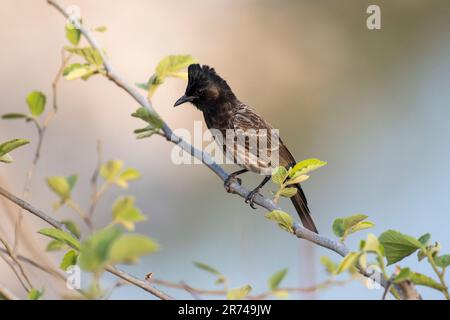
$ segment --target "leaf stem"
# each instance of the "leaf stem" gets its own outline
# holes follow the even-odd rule
[[[87,213],[83,211],[79,205],[71,199],[68,199],[66,202],[69,208],[70,208],[76,212],[82,219],[88,227],[90,231],[93,231],[93,225],[92,221],[90,217]]]
[[[388,285],[386,289],[386,291],[389,291],[393,294],[396,299],[399,300],[401,299],[400,296],[395,288],[395,287],[390,284],[390,278],[387,274],[383,256],[378,252],[376,253],[377,257],[377,260],[381,270],[381,272],[386,281],[387,281]]]
[[[447,285],[446,285],[444,276],[444,272],[445,268],[441,273],[439,270],[432,255],[429,251],[430,250],[426,250],[426,254],[428,258],[429,263],[431,264],[432,268],[438,277],[440,282],[443,287],[443,288],[441,291],[444,295],[447,300],[450,300],[450,296]]]

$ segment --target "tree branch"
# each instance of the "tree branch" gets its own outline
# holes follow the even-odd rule
[[[52,218],[41,210],[35,208],[27,202],[15,196],[0,186],[0,194],[20,207],[25,210],[39,218],[43,220],[55,228],[67,232],[76,238],[78,238],[69,231],[65,225],[58,221]],[[173,298],[143,281],[136,278],[117,268],[113,266],[108,266],[106,270],[120,278],[125,280],[138,287],[163,300],[172,300]]]
[[[91,32],[82,25],[78,19],[73,19],[57,1],[53,0],[47,0],[48,4],[55,8],[66,18],[70,20],[74,27],[78,28],[90,45],[99,52],[103,60],[103,65],[106,71],[107,78],[125,91],[138,103],[153,113],[157,114],[149,100],[141,94],[130,84],[115,71],[109,60],[105,55],[103,50]],[[224,182],[229,176],[228,173],[218,164],[214,161],[210,155],[194,147],[173,133],[172,129],[163,121],[162,130],[166,139],[171,142],[177,145],[194,157],[200,160]],[[298,238],[306,240],[333,251],[344,257],[351,251],[346,246],[338,241],[312,232],[296,222],[293,227],[294,233]],[[277,210],[281,210],[273,201],[259,194],[254,197],[254,203],[270,211]],[[236,194],[245,199],[250,193],[250,191],[238,183],[233,182],[229,184],[228,192]],[[378,272],[370,273],[365,270],[360,270],[361,274],[374,280],[384,287],[388,285],[386,280]]]
[[[33,286],[30,280],[25,271],[25,270],[8,244],[6,240],[0,237],[0,243],[2,243],[5,249],[5,253],[11,260],[12,261],[8,261],[0,252],[0,255],[12,270],[24,288],[26,292],[29,292],[33,287]],[[19,270],[16,270],[16,266],[17,268]]]
[[[169,288],[180,289],[185,290],[192,294],[201,295],[211,295],[226,296],[228,291],[223,289],[215,290],[211,290],[205,289],[195,288],[183,282],[177,283],[159,279],[150,279],[149,282],[164,286]],[[342,286],[348,284],[351,279],[343,280],[341,281],[330,279],[321,283],[308,287],[284,287],[276,289],[275,292],[304,293],[313,292],[326,287],[335,285],[338,286]],[[274,295],[274,291],[267,291],[262,293],[254,295],[250,295],[245,298],[253,300],[261,300],[266,299]]]
[[[61,52],[61,64],[56,74],[52,83],[52,96],[53,108],[48,113],[42,125],[35,119],[33,121],[36,126],[38,134],[38,140],[32,163],[27,173],[22,196],[23,199],[27,200],[30,192],[32,180],[38,164],[46,132],[49,126],[56,114],[58,110],[57,95],[58,97],[58,86],[65,67],[66,67],[72,56],[72,53],[66,57],[63,49]],[[19,210],[14,232],[14,240],[13,251],[15,255],[18,249],[20,237],[19,233],[21,228],[23,218],[23,214],[22,210]]]
[[[7,300],[19,300],[19,298],[17,297],[5,287],[1,284],[0,285],[0,297],[1,297]]]

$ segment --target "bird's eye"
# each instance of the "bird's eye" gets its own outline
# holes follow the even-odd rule
[[[203,94],[205,90],[204,88],[200,88],[202,89],[197,89],[196,91],[196,95],[199,96]]]

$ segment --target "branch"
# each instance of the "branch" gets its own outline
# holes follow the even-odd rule
[[[0,257],[5,261],[15,274],[21,284],[24,288],[26,292],[29,292],[33,287],[33,286],[30,280],[25,271],[25,270],[8,244],[7,241],[0,237],[0,243],[4,246],[5,250],[4,253],[12,260],[10,261],[9,261],[4,257],[2,253],[0,253]],[[19,270],[16,270],[16,266],[17,268]]]
[[[57,96],[58,94],[58,86],[64,69],[72,57],[72,54],[65,56],[64,49],[61,52],[61,64],[56,74],[52,83],[52,92],[53,108],[48,113],[42,125],[35,119],[33,121],[36,126],[38,134],[38,140],[31,166],[27,173],[24,187],[22,197],[27,200],[30,192],[32,180],[38,164],[40,157],[42,147],[47,129],[56,114],[58,110]],[[13,251],[16,255],[19,245],[19,231],[20,233],[23,217],[23,213],[21,209],[19,211],[14,230],[14,240]]]
[[[1,297],[7,300],[19,300],[19,298],[17,297],[5,287],[4,286],[0,284],[0,297]]]
[[[126,92],[137,102],[143,107],[147,108],[152,113],[158,114],[154,109],[150,101],[142,95],[130,84],[121,76],[116,72],[103,50],[91,32],[82,25],[78,19],[73,19],[59,3],[55,0],[47,0],[48,4],[52,6],[63,15],[66,19],[70,19],[71,23],[79,30],[91,46],[101,55],[106,73],[106,77]],[[219,164],[216,163],[210,155],[194,147],[173,133],[172,129],[163,121],[162,130],[165,138],[169,141],[177,145],[194,157],[200,160],[224,182],[230,176]],[[343,244],[337,241],[312,232],[296,222],[293,227],[294,233],[298,238],[306,240],[333,251],[344,257],[351,251]],[[254,203],[270,211],[277,210],[281,210],[273,201],[259,194],[254,197]],[[231,182],[227,191],[238,195],[245,199],[250,193],[250,191],[238,183]],[[381,286],[385,287],[389,284],[379,272],[370,273],[365,270],[360,270],[361,274],[378,282]]]
[[[17,260],[19,260],[51,276],[55,277],[61,281],[65,286],[66,282],[66,275],[61,271],[50,269],[27,257],[19,254],[17,256]],[[81,290],[77,289],[75,289],[81,296],[86,298],[87,297],[86,293]],[[6,249],[4,249],[0,248],[0,254],[3,253],[7,253]]]
[[[201,295],[210,295],[227,296],[227,290],[211,290],[205,289],[195,288],[183,282],[181,283],[176,283],[164,280],[158,279],[150,279],[149,282],[164,286],[170,288],[185,290],[192,294]],[[318,284],[308,287],[289,287],[279,288],[275,290],[280,292],[299,293],[304,293],[313,292],[326,287],[334,285],[338,286],[342,286],[349,283],[351,279],[340,281],[330,279]],[[250,295],[245,298],[252,300],[262,300],[270,297],[274,295],[274,291],[268,291],[255,295]]]
[[[76,238],[78,238],[69,231],[65,225],[58,221],[52,218],[48,215],[42,211],[33,207],[32,205],[10,193],[6,190],[0,186],[0,194],[20,207],[25,210],[39,218],[43,220],[47,223],[55,228],[67,232]],[[111,273],[122,279],[127,281],[136,286],[142,289],[163,300],[172,300],[173,298],[162,292],[150,285],[146,283],[142,280],[140,280],[113,266],[109,266],[105,269]]]
[[[102,191],[106,188],[101,188],[99,191],[97,185],[100,171],[102,163],[102,142],[101,140],[97,140],[97,163],[94,171],[91,178],[91,203],[88,212],[90,219],[92,219],[92,217],[96,208],[98,202],[103,192]]]

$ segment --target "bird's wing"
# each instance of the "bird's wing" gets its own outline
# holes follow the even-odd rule
[[[251,108],[243,103],[233,114],[230,118],[229,128],[233,130],[235,134],[235,153],[234,158],[244,164],[252,171],[260,171],[261,168],[272,168],[278,165],[277,161],[273,161],[272,154],[279,151],[279,140],[278,132],[273,130],[273,127],[268,123]]]

